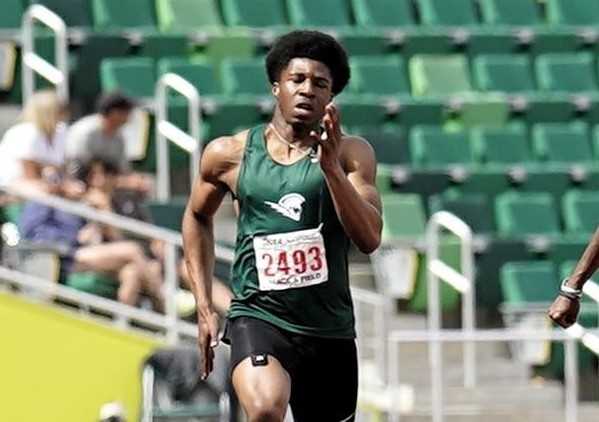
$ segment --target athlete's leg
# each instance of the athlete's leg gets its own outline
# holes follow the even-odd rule
[[[233,384],[239,400],[248,418],[248,422],[283,422],[290,398],[291,383],[289,375],[277,359],[269,355],[267,359],[267,365],[254,366],[251,357],[246,358],[237,365],[233,371]]]
[[[356,344],[354,340],[346,339],[333,340],[321,339],[315,339],[316,346],[312,347],[293,375],[293,387],[290,401],[295,422],[325,421],[330,422],[353,422],[355,418],[358,386],[358,370]]]

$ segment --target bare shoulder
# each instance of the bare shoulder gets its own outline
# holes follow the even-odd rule
[[[229,172],[237,167],[240,163],[243,157],[248,130],[229,136],[225,136],[214,139],[205,146],[202,156],[201,168],[203,176],[209,178],[219,178],[224,174]]]
[[[365,139],[361,137],[352,135],[344,135],[341,152],[341,157],[347,172],[348,171],[355,171],[357,168],[365,166],[371,167],[376,166],[376,162],[374,150],[370,143]]]

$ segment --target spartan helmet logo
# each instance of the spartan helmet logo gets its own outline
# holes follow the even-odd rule
[[[305,202],[305,198],[301,195],[296,193],[291,193],[284,196],[276,203],[268,201],[265,201],[266,204],[270,206],[270,207],[284,216],[291,219],[295,221],[300,221],[302,212],[302,207]]]

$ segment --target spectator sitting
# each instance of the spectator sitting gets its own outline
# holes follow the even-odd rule
[[[130,305],[136,305],[142,290],[148,294],[156,311],[164,312],[164,301],[162,293],[162,282],[161,265],[155,260],[148,259],[143,250],[135,241],[125,240],[121,232],[113,228],[92,222],[88,223],[82,218],[31,202],[26,204],[19,223],[23,238],[33,241],[62,245],[65,250],[61,258],[62,273],[67,275],[73,272],[90,271],[104,273],[115,278],[119,283],[117,297],[120,302]],[[101,210],[112,211],[110,194],[115,178],[109,167],[98,161],[85,165],[80,174],[85,178],[87,188],[83,200]]]
[[[125,141],[121,130],[128,120],[135,104],[131,98],[116,92],[102,96],[98,103],[98,113],[84,117],[74,123],[68,131],[66,143],[66,150],[67,158],[83,162],[88,162],[92,160],[101,160],[117,168],[119,172],[117,183],[118,187],[136,191],[146,194],[152,189],[151,179],[141,174],[130,171],[129,164],[126,156]]]
[[[75,199],[83,192],[79,183],[63,182],[62,175],[65,159],[65,139],[67,127],[64,121],[66,114],[66,107],[60,100],[55,92],[50,90],[43,90],[34,93],[26,103],[23,113],[22,121],[7,130],[0,143],[0,186],[7,186],[16,185],[32,187],[53,194],[61,194]]]

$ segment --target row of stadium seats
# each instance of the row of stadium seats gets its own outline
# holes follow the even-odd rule
[[[469,76],[471,72],[465,57],[460,55],[421,55],[412,57],[407,70],[404,60],[400,57],[392,55],[385,56],[355,57],[351,59],[352,79],[347,93],[392,96],[440,96],[476,91],[532,95],[537,91],[548,93],[588,93],[598,91],[597,71],[599,67],[590,53],[557,53],[538,56],[535,62],[534,71],[529,58],[523,55],[480,55],[472,60],[472,82]],[[253,94],[264,95],[267,86],[263,58],[224,58],[220,69],[211,62],[180,57],[166,57],[158,61],[157,69],[159,74],[169,71],[177,73],[189,80],[206,94]],[[121,78],[121,86],[128,89],[133,84],[145,84],[145,89],[152,90],[155,77],[155,63],[150,57],[105,59],[103,66],[106,77]],[[144,91],[140,96],[148,95],[151,91]],[[220,86],[219,78],[223,83],[224,91]]]
[[[494,197],[484,193],[461,193],[453,188],[442,193],[428,197],[430,213],[445,210],[450,211],[468,223],[476,234],[495,234],[500,237],[515,238],[524,238],[535,235],[560,236],[564,233],[569,234],[587,236],[595,230],[599,221],[599,191],[591,191],[571,190],[561,197],[560,211],[552,194],[545,192],[529,192],[507,191]],[[427,217],[422,197],[417,194],[388,193],[383,195],[384,215],[384,238],[388,240],[409,237],[420,236],[424,234]]]
[[[184,31],[205,28],[218,28],[225,24],[229,26],[270,27],[293,26],[349,27],[354,25],[364,27],[406,27],[418,25],[436,28],[440,26],[528,26],[535,27],[545,24],[552,26],[591,26],[599,22],[599,11],[594,0],[548,0],[543,3],[531,0],[425,0],[319,0],[219,0],[187,0],[129,0],[121,2],[110,0],[33,0],[29,2],[44,4],[64,18],[69,26],[92,27],[98,30],[131,29],[159,29],[165,31]],[[3,11],[0,27],[15,28],[20,25],[20,15],[28,0],[4,0]]]

